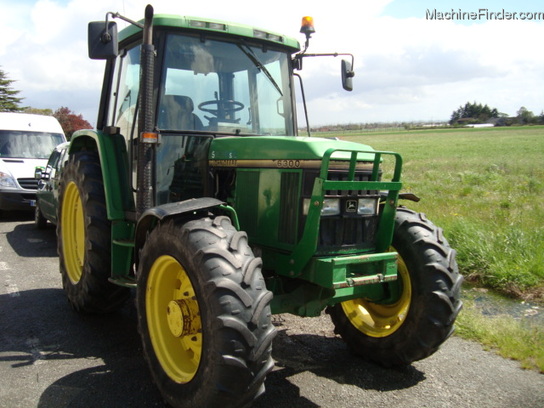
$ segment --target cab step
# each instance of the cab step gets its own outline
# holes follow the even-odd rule
[[[135,288],[137,287],[137,283],[135,277],[125,276],[120,276],[118,277],[112,277],[108,279],[108,281],[117,285],[130,288]]]

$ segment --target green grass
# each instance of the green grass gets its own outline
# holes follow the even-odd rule
[[[451,245],[457,250],[460,271],[468,280],[518,298],[536,297],[542,303],[544,299],[544,126],[534,127],[409,131],[403,132],[335,135],[343,139],[367,144],[377,149],[400,152],[404,160],[403,175],[404,191],[409,191],[421,197],[420,203],[405,202],[407,206],[424,213],[442,228]],[[463,293],[464,307],[456,322],[457,334],[465,338],[477,341],[507,358],[518,360],[522,367],[544,372],[544,329],[541,325],[529,324],[506,313],[486,315],[466,289]]]
[[[469,279],[506,293],[519,296],[544,287],[544,126],[529,127],[411,131],[389,133],[355,134],[337,135],[343,139],[367,144],[376,149],[396,151],[402,155],[404,160],[403,173],[404,191],[410,191],[421,197],[421,203],[404,203],[409,207],[427,214],[430,219],[443,228],[450,243],[458,252],[458,262],[462,273]]]

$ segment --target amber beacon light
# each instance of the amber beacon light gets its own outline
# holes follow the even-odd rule
[[[302,22],[300,32],[306,35],[307,38],[310,38],[311,34],[315,33],[314,22],[313,17],[307,16],[306,16],[302,18]]]

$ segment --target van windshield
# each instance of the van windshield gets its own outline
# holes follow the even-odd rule
[[[64,141],[63,135],[58,133],[38,132],[21,131],[11,130],[0,130],[0,158],[26,158],[47,159],[56,146]]]

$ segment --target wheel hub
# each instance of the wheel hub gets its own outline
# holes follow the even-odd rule
[[[167,318],[169,329],[174,337],[180,337],[197,334],[199,331],[199,325],[197,320],[198,314],[198,305],[194,300],[188,299],[179,299],[170,301],[167,307]]]

